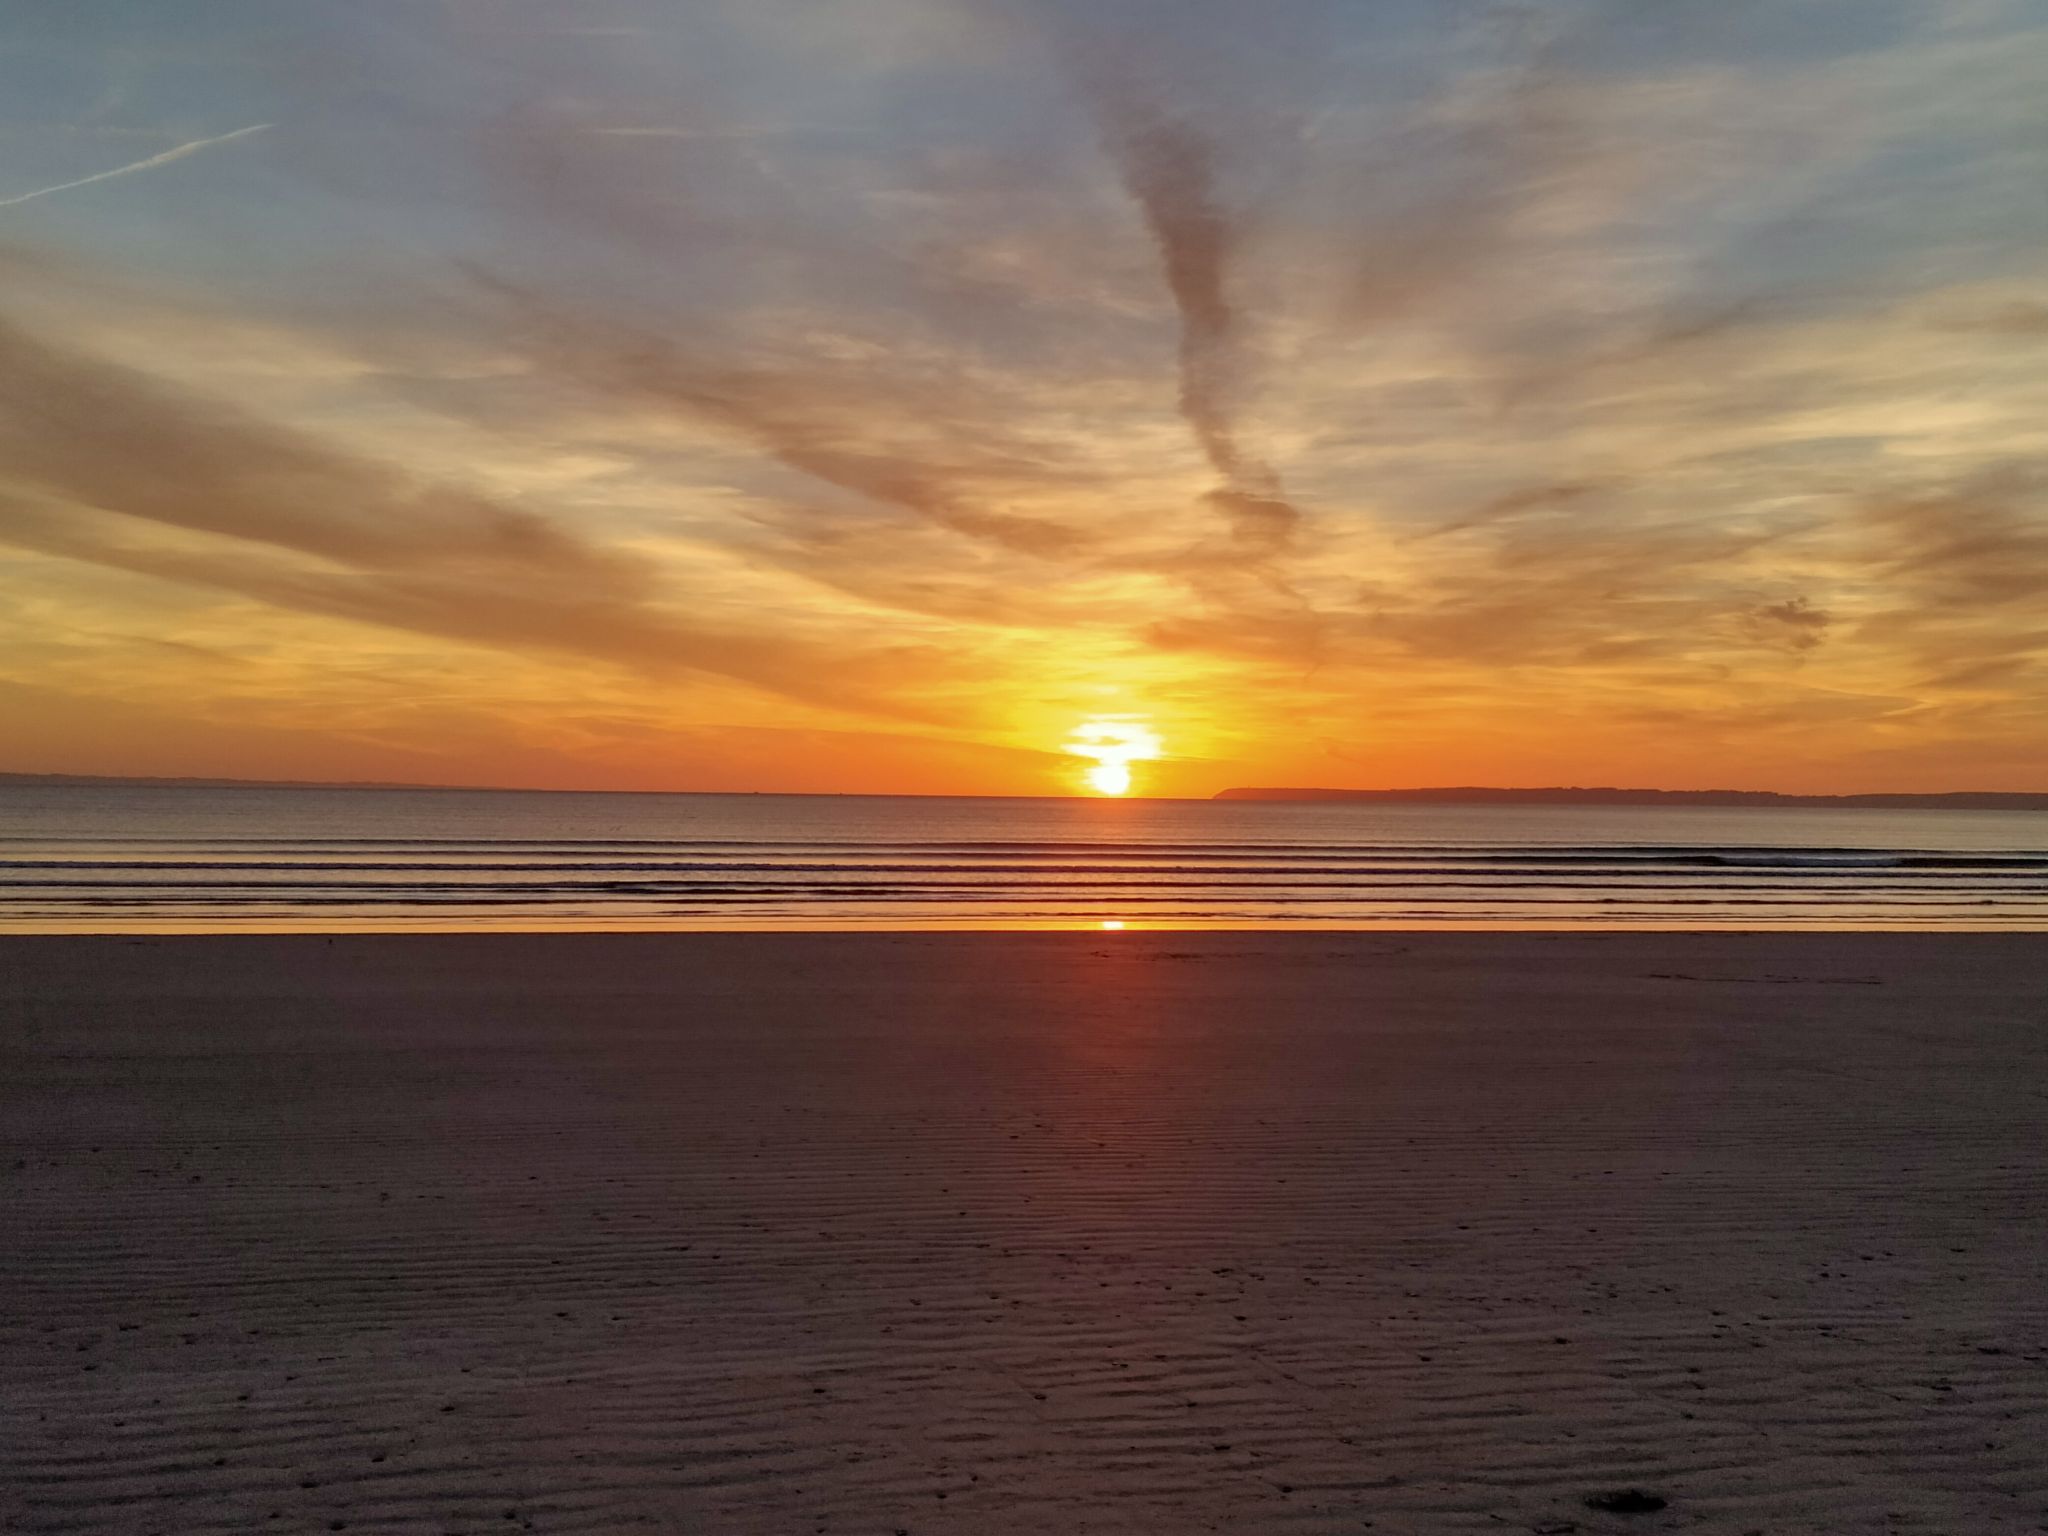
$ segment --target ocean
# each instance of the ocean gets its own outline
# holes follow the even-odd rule
[[[1438,806],[1249,802],[69,786],[0,788],[0,930],[81,932],[462,930],[1392,927],[1819,929],[2048,929],[2048,813],[1823,809]]]

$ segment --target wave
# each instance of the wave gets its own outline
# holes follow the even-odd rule
[[[238,849],[254,853],[335,850],[408,855],[414,850],[506,855],[596,856],[613,852],[636,856],[747,853],[759,856],[840,855],[849,851],[876,856],[1058,856],[1074,858],[1171,856],[1201,861],[1259,857],[1330,860],[1418,857],[1514,862],[1660,862],[1860,867],[1939,865],[2048,867],[2048,851],[1985,851],[1908,848],[1599,843],[1577,844],[1501,844],[1447,840],[1428,843],[1335,843],[1123,841],[1080,839],[1054,841],[977,841],[846,839],[690,839],[522,841],[495,839],[217,837],[208,839],[80,836],[59,839],[0,836],[0,848],[18,844],[146,849]]]
[[[1123,855],[1116,860],[940,862],[943,856],[914,861],[762,859],[664,860],[504,860],[481,851],[471,859],[299,859],[44,858],[0,859],[0,872],[122,869],[143,872],[284,872],[319,869],[339,873],[402,870],[410,874],[634,873],[652,875],[704,873],[844,873],[866,877],[899,874],[959,874],[986,877],[1040,874],[1090,876],[1182,873],[1223,880],[1259,875],[1311,875],[1320,880],[1351,875],[1437,875],[1487,871],[1510,877],[1519,872],[1558,869],[1589,873],[1606,870],[1633,875],[1727,869],[1835,878],[1902,872],[2048,874],[2048,856],[1916,855],[1849,859],[1799,855],[1690,854],[1659,859],[1619,857],[1593,852],[1551,855],[1441,853],[1434,859],[1351,857],[1284,858],[1263,864],[1245,856],[1224,861],[1186,850],[1171,850],[1147,861]]]
[[[1373,924],[1407,921],[1850,926],[1883,923],[2048,928],[2048,854],[2038,820],[2011,823],[2008,842],[1982,820],[1956,823],[1963,846],[1940,846],[1934,821],[1836,813],[1826,841],[1797,842],[1798,821],[1773,813],[1713,825],[1719,841],[1688,840],[1696,819],[1632,811],[1560,824],[1512,811],[1460,809],[1371,826],[1349,816],[1318,838],[1297,806],[1280,816],[1259,805],[813,804],[796,812],[767,803],[721,807],[684,825],[659,802],[561,818],[554,801],[484,818],[458,796],[400,813],[385,799],[345,821],[268,805],[257,823],[239,799],[185,820],[78,816],[64,825],[0,816],[0,926],[67,922],[86,926],[466,923],[851,926],[867,923],[1006,925],[1129,918],[1146,923]]]

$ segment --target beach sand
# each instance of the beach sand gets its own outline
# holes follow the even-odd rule
[[[1331,1532],[1997,1532],[2048,1529],[2048,940],[2041,936],[1130,934],[0,939],[0,1526],[10,1531]],[[1590,1509],[1587,1495],[1635,1487],[1668,1503],[1637,1515]]]

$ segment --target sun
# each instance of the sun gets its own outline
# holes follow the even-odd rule
[[[1090,790],[1105,797],[1119,797],[1129,794],[1135,784],[1131,764],[1158,759],[1163,742],[1143,719],[1130,716],[1098,716],[1082,721],[1064,747],[1065,752],[1092,761],[1081,777]]]
[[[1084,777],[1089,786],[1098,793],[1107,796],[1120,796],[1128,794],[1132,786],[1132,773],[1127,763],[1119,761],[1103,761],[1084,771]]]

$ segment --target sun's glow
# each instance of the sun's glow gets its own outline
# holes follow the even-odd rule
[[[1086,770],[1085,777],[1091,788],[1104,795],[1119,796],[1129,793],[1132,783],[1132,775],[1128,764],[1123,762],[1101,762]]]
[[[1163,742],[1144,720],[1129,716],[1096,716],[1082,722],[1064,745],[1065,752],[1092,761],[1081,777],[1089,788],[1099,795],[1114,797],[1129,794],[1134,782],[1131,764],[1159,758]]]

